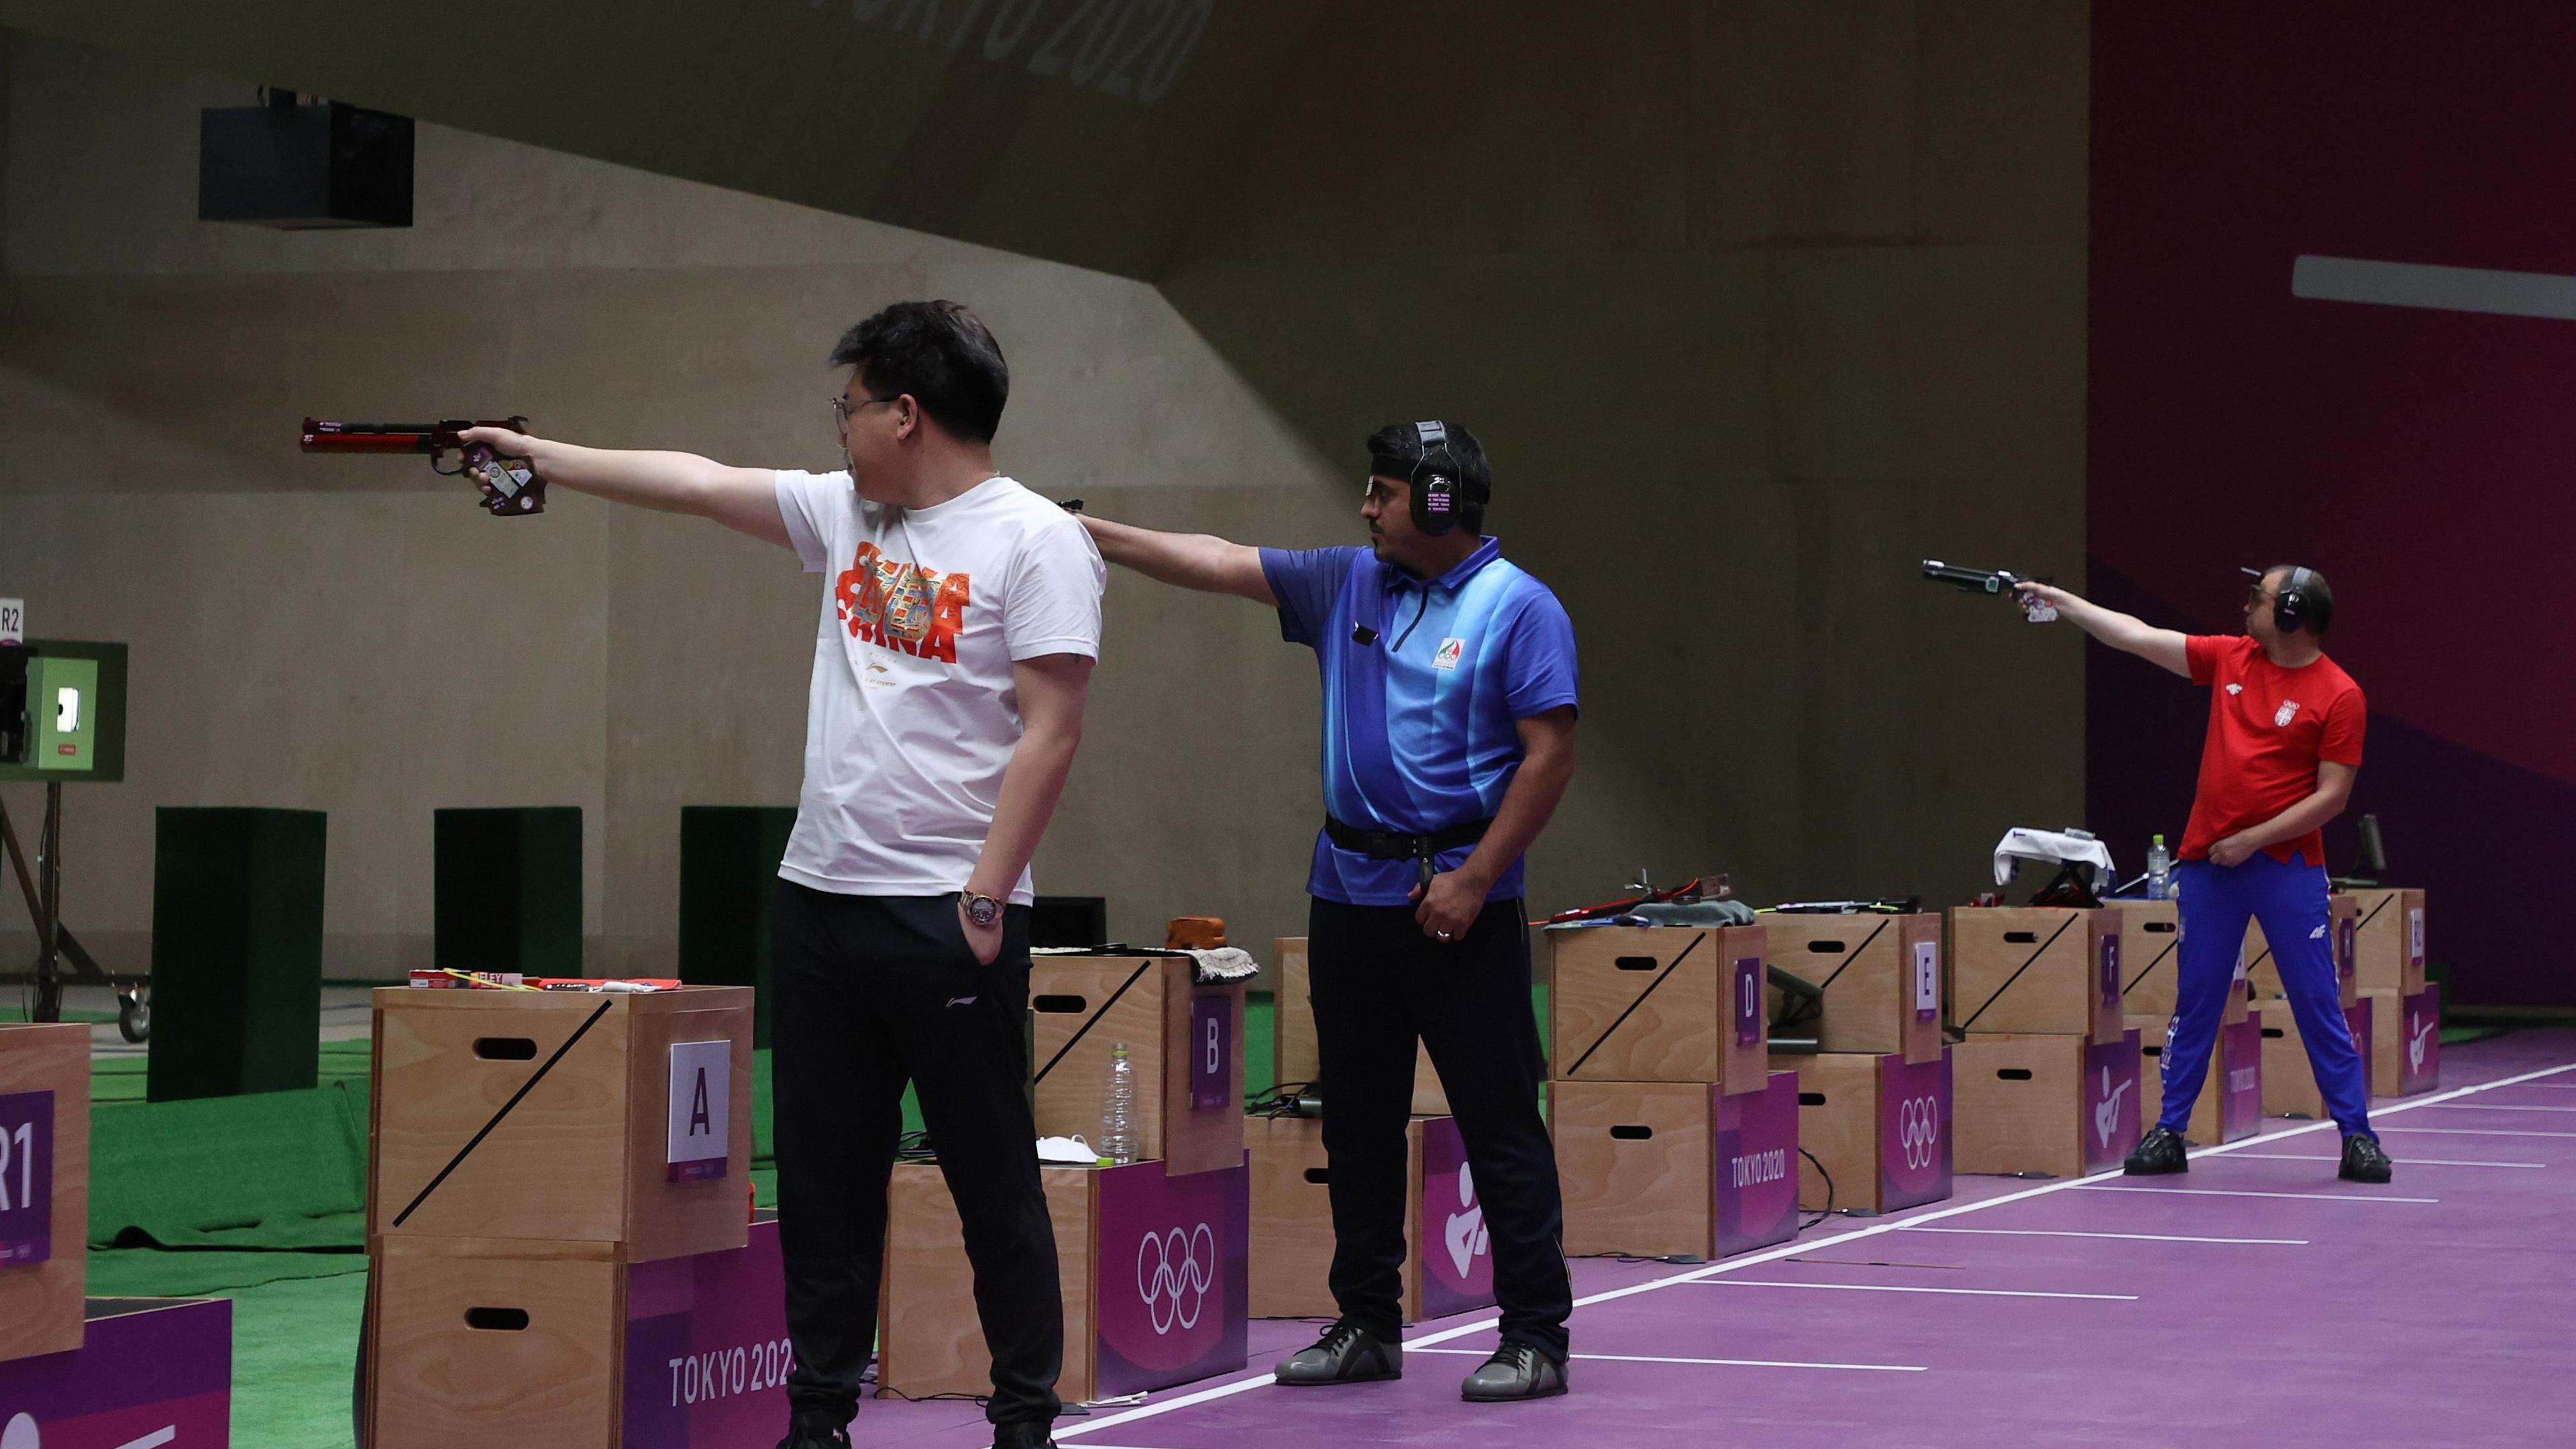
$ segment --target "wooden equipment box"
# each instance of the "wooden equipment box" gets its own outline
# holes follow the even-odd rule
[[[2349,1007],[2359,1000],[2360,987],[2355,962],[2358,926],[2361,916],[2358,901],[2347,894],[2330,898],[2328,930],[2330,949],[2337,972],[2340,1003]],[[2239,974],[2252,984],[2254,998],[2260,1002],[2286,997],[2286,991],[2259,920],[2249,921],[2243,947]]]
[[[2263,1109],[2264,1054],[2262,1049],[2261,1012],[2247,1012],[2241,1020],[2222,1022],[2185,1135],[2188,1141],[2208,1145],[2240,1140],[2260,1132]],[[2162,1057],[2169,1016],[2132,1016],[2127,1023],[2142,1039],[2140,1085],[2142,1124],[2150,1127],[2158,1120],[2163,1103]]]
[[[1953,1008],[1958,1028],[1975,1033],[2079,1035],[2096,1042],[2115,1042],[2124,1031],[2120,989],[2124,982],[2121,913],[2108,908],[1957,907],[1950,912],[1950,957],[1954,978]]]
[[[2263,1109],[2267,1115],[2316,1119],[2327,1115],[2295,1016],[2286,1000],[2275,999],[2258,1003],[2263,1060]],[[2369,1005],[2366,1001],[2343,1008],[2345,1026],[2363,1056],[2365,1091],[2369,1074],[2372,1033]]]
[[[1977,1036],[1952,1047],[1956,1171],[1973,1173],[2036,1173],[2067,1178],[2117,1168],[2141,1136],[2140,1037],[2126,1030],[2116,1042],[2094,1042],[2072,1035]]]
[[[0,1024],[0,1361],[72,1351],[83,1346],[90,1132],[91,1030],[86,1024]]]
[[[1328,1282],[1335,1241],[1329,1201],[1329,1165],[1318,1120],[1284,1117],[1252,1120],[1248,1125],[1251,1211],[1250,1313],[1254,1317],[1335,1317],[1339,1311]],[[1453,1119],[1417,1119],[1410,1125],[1403,1314],[1408,1323],[1494,1305],[1490,1242]]]
[[[684,987],[643,994],[389,988],[374,991],[374,1087],[371,1106],[370,1248],[447,1239],[458,1253],[646,1261],[743,1246],[751,1133],[753,991],[742,987]]]
[[[1920,1064],[1941,1059],[1943,1006],[1942,921],[1938,914],[1773,914],[1763,916],[1768,962],[1824,989],[1824,1006],[1818,1038],[1821,1053],[1903,1056],[1906,1062]]]
[[[1229,1168],[1189,1175],[1166,1175],[1163,1162],[1143,1162],[1110,1168],[1041,1166],[1064,1296],[1064,1359],[1058,1391],[1068,1401],[1089,1401],[1165,1388],[1242,1368],[1247,1359],[1248,1172],[1241,1158]],[[879,1383],[905,1396],[991,1393],[991,1361],[981,1328],[955,1203],[937,1164],[904,1163],[893,1170],[880,1316]]]
[[[1558,1081],[1716,1083],[1729,1093],[1762,1091],[1768,1082],[1767,932],[1764,927],[1598,927],[1549,928],[1552,1077]]]
[[[2422,991],[2408,997],[2392,989],[2369,989],[2364,993],[2370,1007],[2372,1048],[2369,1054],[2372,1092],[2384,1096],[2414,1095],[2435,1090],[2439,1084],[2440,1039],[2440,986],[2430,984]]]
[[[1564,1251],[1570,1255],[1723,1257],[1795,1237],[1799,1153],[1797,1073],[1773,1073],[1762,1092],[1731,1092],[1712,1084],[1555,1082],[1551,1087],[1551,1126],[1564,1198]]]
[[[1951,1069],[1947,1055],[1928,1063],[1908,1063],[1900,1054],[1867,1055],[1823,1053],[1799,1061],[1799,1133],[1802,1150],[1800,1200],[1801,1209],[1882,1213],[1942,1200],[1951,1196],[1953,1159]]]
[[[644,1263],[456,1252],[449,1243],[402,1242],[375,1260],[369,1299],[365,1404],[372,1449],[455,1449],[469,1445],[544,1445],[551,1449],[683,1449],[690,1444],[767,1443],[788,1411],[783,1386],[792,1361],[784,1319],[784,1281],[774,1220],[750,1226],[745,1247]],[[734,1211],[744,1214],[738,1183]]]
[[[2176,1008],[2179,961],[2178,903],[2171,900],[2124,900],[2110,902],[2105,907],[2119,914],[2123,1012],[2132,1027],[2145,1017],[2169,1018]],[[2161,1034],[2161,1021],[2150,1035]]]
[[[1124,1043],[1138,1078],[1140,1158],[1167,1161],[1176,1176],[1239,1165],[1244,1147],[1241,1052],[1244,1029],[1244,983],[1195,984],[1193,960],[1186,956],[1039,956],[1034,957],[1030,985],[1035,1116],[1040,1136],[1080,1136],[1097,1145],[1103,1133],[1102,1112],[1113,1049]]]
[[[1322,1074],[1311,1002],[1307,938],[1277,938],[1275,945],[1273,1035],[1275,1083],[1315,1083]],[[1444,1091],[1425,1048],[1418,1047],[1412,1113],[1418,1116],[1446,1116],[1449,1111]]]
[[[2410,998],[2424,991],[2426,980],[2426,893],[2420,889],[2361,888],[2342,893],[2351,899],[2358,914],[2353,952],[2359,986],[2364,989],[2390,989]]]

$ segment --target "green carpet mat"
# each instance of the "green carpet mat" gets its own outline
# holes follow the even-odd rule
[[[361,1245],[365,1196],[365,1093],[343,1081],[314,1089],[166,1103],[136,1103],[93,1113],[90,1240],[98,1246],[141,1244],[283,1249]]]

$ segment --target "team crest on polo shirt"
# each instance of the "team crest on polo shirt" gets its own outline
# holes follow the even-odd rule
[[[1454,670],[1460,661],[1465,640],[1453,637],[1443,639],[1433,659],[1433,667],[1442,670]]]
[[[2300,707],[2297,701],[2287,701],[2282,704],[2274,716],[2275,727],[2288,727]]]

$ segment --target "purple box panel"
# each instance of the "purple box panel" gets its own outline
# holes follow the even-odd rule
[[[1097,1185],[1095,1301],[1098,1327],[1097,1392],[1104,1398],[1161,1389],[1240,1369],[1247,1361],[1249,1166],[1166,1177],[1162,1162],[1148,1162],[1102,1170]]]
[[[1716,1127],[1713,1157],[1715,1184],[1715,1256],[1721,1258],[1789,1240],[1797,1233],[1798,1091],[1795,1071],[1772,1072],[1763,1091],[1730,1095],[1712,1087],[1712,1119]]]
[[[1496,1305],[1490,1237],[1459,1132],[1452,1117],[1434,1117],[1423,1122],[1423,1182],[1417,1240],[1421,1246],[1421,1314],[1428,1320]]]
[[[120,1449],[140,1443],[221,1449],[229,1444],[232,1313],[230,1300],[186,1300],[87,1320],[85,1346],[77,1351],[0,1362],[0,1428],[10,1449],[40,1445],[42,1449]]]
[[[639,1264],[629,1270],[621,1443],[628,1449],[696,1449],[770,1441],[788,1414],[783,1386],[792,1363],[784,1321],[783,1272],[775,1220],[752,1224],[746,1247]]]
[[[2140,1069],[2142,1060],[2140,1032],[2132,1030],[2113,1043],[2085,1043],[2083,1058],[2081,1133],[2087,1174],[2117,1167],[2137,1143],[2141,1132]]]
[[[2232,1142],[2254,1135],[2260,1130],[2262,1115],[2261,1013],[2249,1012],[2246,1020],[2221,1026],[2216,1060],[2223,1075],[2219,1083],[2219,1141]]]
[[[1234,1086],[1232,1029],[1233,1015],[1231,999],[1221,997],[1197,997],[1192,999],[1190,1033],[1192,1110],[1223,1110],[1234,1106]]]
[[[2404,999],[2404,1016],[2398,1049],[2402,1053],[2399,1080],[2400,1094],[2409,1095],[2434,1090],[2439,1084],[2440,1045],[2439,1040],[2440,1006],[2440,984],[2428,984],[2424,992]]]
[[[1938,1061],[1909,1065],[1899,1053],[1878,1058],[1881,1162],[1880,1212],[1888,1212],[1948,1199],[1953,1192],[1952,1073],[1949,1054],[1945,1048]]]
[[[0,1268],[46,1262],[51,1256],[52,1157],[55,1108],[53,1091],[0,1094]]]

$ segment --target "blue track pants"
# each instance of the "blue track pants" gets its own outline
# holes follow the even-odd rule
[[[2323,1100],[2344,1134],[2369,1134],[2367,1089],[2361,1059],[2343,1011],[2329,937],[2329,891],[2323,867],[2286,864],[2260,850],[2237,867],[2222,867],[2203,859],[2178,865],[2180,938],[2177,949],[2177,1005],[2161,1060],[2162,1106],[2159,1126],[2183,1133],[2203,1085],[2250,918],[2260,921]]]

